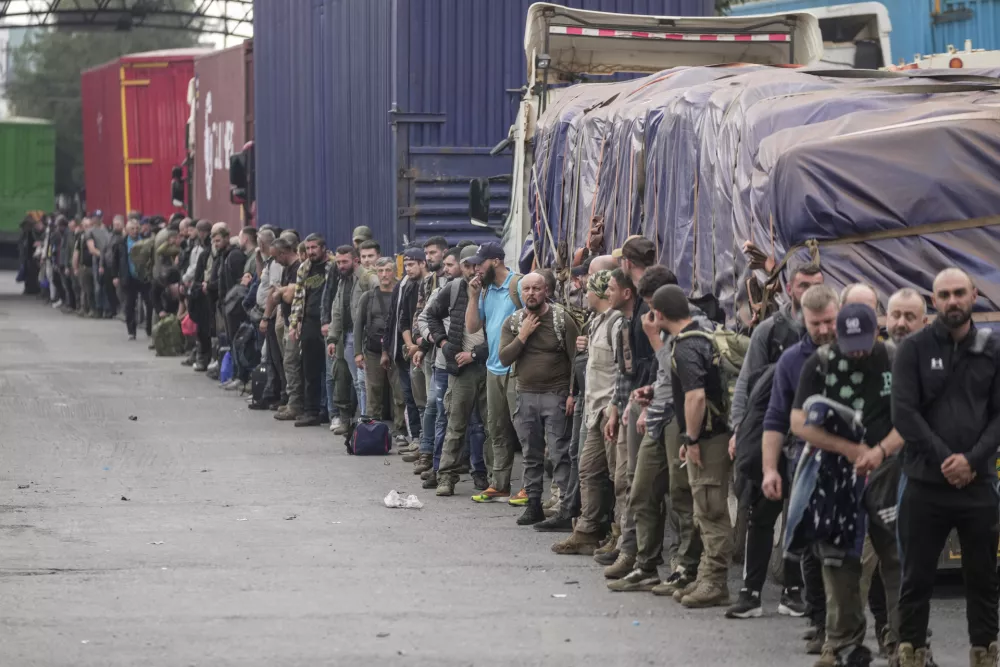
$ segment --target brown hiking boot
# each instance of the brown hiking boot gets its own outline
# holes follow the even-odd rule
[[[837,660],[836,655],[831,649],[824,649],[815,663],[813,667],[837,667]]]
[[[611,531],[595,552],[595,555],[607,553],[616,550],[618,540],[621,534],[618,524],[612,524]]]
[[[819,632],[810,640],[806,641],[806,655],[821,655],[825,641],[825,631],[823,632]]]
[[[900,667],[925,667],[927,656],[927,648],[916,649],[909,643],[901,643],[897,649],[896,658],[896,664]]]
[[[414,463],[420,460],[423,455],[419,451],[418,449],[414,451],[410,451],[406,453],[402,456],[402,461],[406,463]]]
[[[978,647],[974,647],[970,649],[970,667],[997,667],[998,663],[998,656],[1000,656],[998,652],[998,646],[997,642],[992,642],[988,648]]]
[[[443,477],[437,480],[436,492],[436,496],[443,497],[454,496],[454,482],[449,478]]]
[[[274,415],[274,419],[281,421],[295,421],[302,415],[299,411],[292,409],[286,407],[281,409]]]
[[[425,471],[433,468],[433,454],[429,453],[427,454],[421,454],[418,461],[414,466],[412,474],[419,475]],[[404,457],[404,461],[406,461],[406,457]]]
[[[619,579],[626,576],[634,569],[636,558],[634,554],[630,554],[625,552],[621,552],[615,562],[611,565],[605,568],[603,572],[605,578],[612,579]]]
[[[675,601],[679,603],[681,602],[685,596],[695,591],[698,585],[698,580],[694,579],[684,587],[676,589],[672,596]]]
[[[598,544],[598,540],[596,535],[588,533],[581,533],[575,531],[565,539],[552,545],[551,549],[554,553],[562,555],[592,555]]]
[[[682,605],[687,608],[706,608],[720,606],[728,606],[731,602],[727,584],[702,580],[693,591],[683,596],[681,602]]]

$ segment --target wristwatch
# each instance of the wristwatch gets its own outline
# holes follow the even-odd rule
[[[692,440],[691,437],[685,433],[680,436],[681,440],[681,445],[687,447],[693,446],[697,446],[699,443],[698,439]]]

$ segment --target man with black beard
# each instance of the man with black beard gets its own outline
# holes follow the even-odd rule
[[[356,365],[355,356],[364,351],[354,336],[354,323],[357,316],[361,297],[376,284],[375,274],[361,265],[358,249],[351,245],[342,245],[336,249],[335,264],[338,275],[338,287],[331,309],[329,330],[326,339],[329,358],[336,360],[333,367],[334,385],[334,403],[343,417],[331,418],[331,431],[338,435],[346,434],[348,423],[359,406],[361,414],[367,414],[365,369]],[[342,363],[350,377],[349,381],[341,367]]]
[[[938,558],[952,529],[958,532],[966,591],[970,660],[972,667],[995,667],[998,662],[998,594],[997,557],[999,512],[995,463],[1000,435],[1000,342],[990,330],[977,328],[970,318],[979,293],[966,273],[954,267],[940,272],[933,283],[933,302],[938,315],[934,323],[901,341],[893,366],[892,408],[893,422],[905,441],[897,523],[902,571],[899,605],[900,624],[899,667],[924,667],[927,657],[927,626]]]
[[[528,500],[526,510],[517,521],[518,525],[532,525],[545,520],[541,498],[543,487],[545,448],[555,453],[568,453],[569,431],[566,427],[568,416],[572,414],[572,405],[567,413],[570,378],[576,353],[576,341],[580,334],[577,324],[561,305],[548,302],[548,290],[545,279],[540,273],[531,273],[521,280],[524,307],[508,317],[502,327],[499,357],[500,362],[508,366],[516,365],[512,372],[516,379],[517,408],[514,414],[514,425],[521,443],[524,457],[524,482]],[[564,492],[569,478],[569,456],[552,455],[555,466],[553,475]]]
[[[307,260],[299,268],[290,326],[290,339],[300,341],[303,378],[304,382],[304,414],[294,422],[296,427],[320,426],[324,421],[325,408],[322,404],[323,392],[322,385],[326,360],[326,348],[321,331],[321,314],[323,290],[326,282],[328,257],[325,241],[319,234],[310,234],[305,241]]]
[[[411,323],[411,339],[416,349],[411,356],[411,386],[416,405],[421,411],[421,434],[416,449],[412,446],[405,448],[408,453],[404,455],[404,461],[415,463],[415,474],[420,474],[430,469],[426,465],[428,454],[433,459],[438,392],[434,381],[435,351],[429,340],[424,339],[419,329],[419,318],[431,295],[448,280],[443,270],[443,260],[449,245],[445,238],[437,236],[429,239],[423,245],[427,268],[427,273],[418,286],[416,308]]]

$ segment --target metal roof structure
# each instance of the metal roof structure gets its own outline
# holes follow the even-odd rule
[[[151,28],[194,31],[243,38],[253,37],[253,0],[0,0],[0,29],[35,27],[46,27],[70,29],[93,29],[126,31],[136,28]]]

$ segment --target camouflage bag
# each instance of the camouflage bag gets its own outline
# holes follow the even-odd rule
[[[156,356],[160,357],[181,356],[185,351],[185,341],[178,318],[174,315],[168,315],[157,322],[153,328],[152,337]]]

